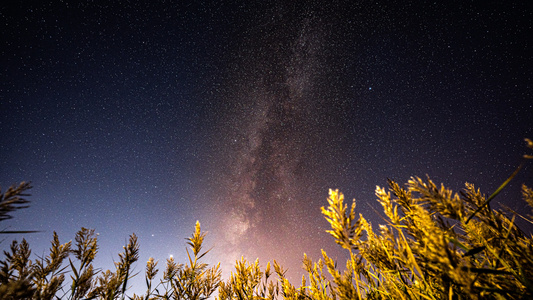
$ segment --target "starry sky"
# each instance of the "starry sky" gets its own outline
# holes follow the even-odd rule
[[[170,255],[185,263],[185,239],[192,233],[196,219],[208,233],[205,248],[214,247],[206,262],[221,262],[226,275],[241,254],[250,260],[258,258],[263,266],[274,258],[289,269],[288,275],[299,283],[303,253],[317,260],[322,248],[341,260],[345,255],[325,231],[329,226],[319,212],[325,204],[329,188],[340,189],[375,226],[382,222],[374,193],[376,185],[385,186],[388,178],[404,183],[412,176],[429,177],[457,191],[470,181],[489,195],[519,166],[521,155],[527,152],[523,138],[533,138],[532,62],[533,6],[528,1],[150,1],[3,1],[0,5],[0,183],[3,189],[21,181],[32,181],[31,207],[14,213],[14,219],[1,223],[3,229],[42,231],[8,238],[27,239],[36,255],[42,255],[49,246],[53,231],[57,231],[62,242],[70,241],[82,226],[97,230],[100,247],[97,266],[110,269],[131,232],[138,234],[142,256],[135,270],[142,271],[149,256],[159,259],[161,267]],[[527,166],[496,200],[516,210],[528,212],[519,196],[520,183],[533,184],[531,166]]]

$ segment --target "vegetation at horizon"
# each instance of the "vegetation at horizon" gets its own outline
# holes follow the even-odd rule
[[[220,264],[210,266],[201,260],[209,251],[203,251],[204,233],[197,221],[192,237],[187,238],[187,261],[182,264],[169,257],[163,269],[158,269],[158,262],[151,257],[146,264],[145,275],[146,292],[142,295],[128,293],[133,266],[139,258],[139,245],[135,234],[131,235],[113,270],[100,271],[92,264],[99,248],[94,229],[80,228],[73,241],[60,244],[58,235],[54,231],[49,254],[30,260],[31,248],[24,238],[21,242],[13,241],[0,261],[0,299],[189,299],[199,300],[214,297],[221,300],[232,299],[466,299],[533,299],[533,236],[525,234],[514,222],[518,216],[533,224],[533,189],[522,184],[522,198],[532,210],[531,214],[522,216],[506,207],[495,209],[491,207],[491,202],[519,172],[526,160],[533,159],[533,155],[524,155],[524,161],[516,170],[494,193],[487,197],[469,182],[461,192],[455,193],[443,185],[438,186],[429,178],[413,177],[403,186],[389,179],[387,188],[377,187],[375,193],[383,209],[385,223],[375,228],[360,214],[356,216],[354,199],[349,207],[344,200],[344,195],[337,190],[329,190],[328,206],[321,208],[322,213],[331,226],[329,232],[337,244],[347,251],[349,258],[342,267],[323,250],[321,259],[313,261],[303,253],[303,268],[306,274],[298,286],[288,281],[284,268],[275,261],[262,268],[258,261],[250,262],[243,258],[235,263],[235,269],[227,280],[222,280]],[[0,194],[0,221],[11,218],[10,213],[27,206],[27,192],[32,186],[24,182]],[[533,141],[526,139],[528,148],[533,149]]]

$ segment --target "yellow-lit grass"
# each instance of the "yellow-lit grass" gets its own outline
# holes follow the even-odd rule
[[[201,251],[205,235],[197,222],[192,236],[187,239],[187,263],[180,264],[169,258],[162,273],[157,268],[158,262],[151,257],[146,264],[145,276],[147,289],[144,295],[126,296],[133,265],[138,259],[139,247],[135,234],[131,235],[113,270],[99,271],[92,263],[98,250],[97,237],[94,230],[83,228],[76,234],[75,242],[60,243],[58,235],[54,232],[49,255],[30,261],[31,251],[27,241],[13,242],[0,261],[0,299],[195,299],[209,299],[217,290],[219,300],[240,299],[317,299],[322,300],[345,299],[533,299],[533,254],[532,235],[526,236],[515,224],[516,215],[533,223],[533,215],[520,216],[510,210],[495,210],[490,207],[490,203],[524,165],[522,164],[488,199],[471,184],[466,182],[465,189],[458,194],[427,179],[412,177],[404,187],[389,179],[388,189],[377,187],[375,193],[384,213],[384,222],[375,233],[372,226],[360,213],[356,218],[354,199],[349,209],[342,193],[336,190],[329,190],[328,206],[320,209],[332,228],[328,231],[339,245],[348,251],[349,258],[342,270],[337,267],[337,263],[322,250],[322,258],[315,262],[303,254],[303,268],[306,272],[299,287],[293,286],[285,276],[285,270],[274,260],[273,273],[269,262],[263,272],[258,260],[252,263],[243,258],[235,263],[235,269],[226,282],[221,280],[220,264],[211,267],[200,261],[209,251]],[[26,206],[25,193],[31,186],[24,182],[0,195],[0,221],[11,218],[10,213]],[[533,190],[523,184],[522,191],[523,200],[533,209]],[[528,148],[533,149],[533,142],[526,139]],[[533,159],[532,155],[524,155],[524,160]],[[70,276],[69,287],[64,283]]]

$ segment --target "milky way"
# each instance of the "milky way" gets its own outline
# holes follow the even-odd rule
[[[222,219],[220,223],[221,239],[220,251],[226,253],[227,262],[232,263],[243,254],[252,260],[260,256],[262,260],[275,258],[284,261],[300,261],[305,247],[309,247],[311,243],[307,236],[314,236],[315,232],[310,233],[309,216],[316,216],[319,206],[315,206],[315,212],[309,212],[308,187],[317,175],[316,167],[308,163],[317,161],[318,149],[326,149],[324,142],[328,132],[327,127],[321,120],[322,106],[328,104],[317,89],[325,84],[318,82],[325,73],[321,71],[327,58],[324,52],[325,33],[320,19],[309,13],[297,19],[297,26],[289,26],[294,21],[280,19],[251,30],[259,30],[267,36],[254,37],[252,47],[246,48],[244,61],[240,64],[238,84],[232,86],[237,91],[226,100],[238,104],[229,112],[221,133],[226,138],[223,151],[229,159],[224,163],[225,172],[219,186]]]

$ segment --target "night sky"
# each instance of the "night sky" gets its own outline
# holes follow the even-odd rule
[[[206,262],[222,262],[225,274],[241,255],[253,261],[258,257],[263,266],[274,258],[287,268],[296,285],[300,282],[303,252],[318,260],[321,248],[342,261],[344,253],[325,232],[329,225],[320,214],[330,188],[340,189],[375,226],[383,222],[374,192],[376,185],[386,186],[388,177],[403,184],[412,176],[427,176],[457,191],[469,181],[489,195],[516,169],[527,150],[523,138],[533,138],[533,29],[533,5],[526,1],[245,1],[62,1],[3,1],[0,7],[0,184],[3,189],[25,180],[33,183],[30,208],[13,213],[14,219],[0,223],[2,229],[43,231],[9,238],[0,245],[5,250],[12,238],[27,238],[36,256],[45,253],[55,229],[62,243],[72,239],[81,227],[94,228],[99,234],[98,267],[109,269],[131,233],[138,234],[142,254],[135,270],[142,271],[149,256],[159,259],[161,268],[171,254],[180,262],[186,262],[185,239],[192,234],[196,219],[208,233],[205,248],[214,247]],[[526,166],[503,194],[494,200],[528,214],[518,194],[521,182],[533,186],[532,166]]]

